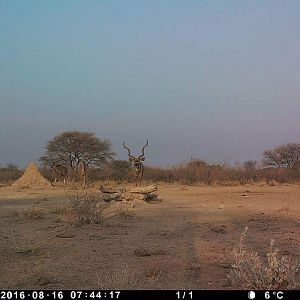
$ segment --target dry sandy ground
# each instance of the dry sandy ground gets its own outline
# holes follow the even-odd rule
[[[160,274],[159,278],[151,288],[166,289],[228,289],[232,287],[226,276],[229,274],[231,259],[227,252],[238,245],[240,234],[247,225],[249,229],[246,241],[248,246],[264,257],[269,247],[270,240],[274,239],[282,254],[291,254],[299,263],[300,249],[300,185],[256,186],[252,185],[233,187],[197,187],[177,185],[159,185],[158,193],[162,201],[153,203],[135,202],[135,206],[101,223],[75,227],[66,216],[60,212],[59,207],[70,207],[70,202],[62,189],[56,188],[44,190],[32,189],[17,190],[10,187],[0,187],[0,289],[15,288],[78,288],[99,288],[96,273],[100,278],[109,272],[114,275],[121,271],[125,263],[135,271],[135,276],[144,280]],[[28,220],[18,213],[32,206],[43,208],[46,213],[41,220]]]

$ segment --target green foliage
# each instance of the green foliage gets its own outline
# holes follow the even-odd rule
[[[47,143],[45,155],[40,158],[40,161],[45,165],[49,165],[54,162],[65,166],[73,170],[77,170],[81,161],[84,162],[88,166],[101,167],[113,158],[114,154],[112,151],[110,141],[96,137],[95,133],[75,131],[68,131],[59,134]]]
[[[125,181],[129,181],[132,177],[132,167],[130,163],[130,162],[123,160],[114,160],[104,166],[105,167],[100,170],[95,168],[90,168],[89,171],[89,179],[93,181],[100,180],[106,180]]]
[[[130,163],[130,162],[123,160],[115,160],[112,162],[111,169],[112,167],[112,172],[111,176],[116,180],[121,181],[126,180],[129,178],[130,174],[132,171],[132,167]]]

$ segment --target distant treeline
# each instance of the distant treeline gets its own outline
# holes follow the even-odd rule
[[[277,182],[282,183],[296,183],[300,182],[300,167],[294,167],[290,168],[282,167],[272,167],[258,168],[255,166],[244,163],[243,165],[231,166],[224,164],[209,164],[200,160],[191,160],[191,161],[174,166],[170,168],[162,168],[145,166],[144,181],[174,183],[188,184],[223,185],[230,185],[263,182],[263,181],[270,184]],[[133,180],[131,165],[126,161],[116,161],[102,170],[96,169],[90,169],[88,176],[90,181],[102,181],[106,180],[132,182]]]
[[[230,185],[262,182],[271,183],[277,182],[282,183],[296,183],[300,182],[300,168],[298,164],[293,167],[269,167],[259,168],[255,166],[254,162],[247,162],[242,165],[231,166],[226,164],[210,164],[201,160],[196,159],[168,168],[164,168],[145,166],[144,181],[153,182],[159,182],[189,184],[222,185]],[[102,168],[92,168],[88,169],[88,182],[93,183],[101,181],[133,182],[132,166],[128,161],[120,160],[114,160],[106,165]],[[10,183],[22,176],[24,170],[20,170],[17,166],[11,165],[0,168],[0,183]],[[50,180],[54,180],[54,175],[52,169],[45,169],[41,168],[40,170],[43,175]]]
[[[3,183],[8,184],[13,182],[22,176],[22,175],[24,171],[18,168],[19,167],[13,164],[7,164],[6,166],[2,167],[0,167],[0,183]]]
[[[167,168],[162,168],[145,166],[144,181],[155,182],[164,182],[171,183],[176,182],[184,184],[228,185],[252,183],[264,181],[271,184],[276,182],[283,183],[296,183],[300,182],[300,144],[285,144],[274,148],[263,151],[264,158],[260,167],[256,161],[251,160],[247,161],[240,165],[231,166],[227,164],[211,164],[202,160],[196,159]],[[66,157],[72,158],[66,166],[69,170],[69,174],[74,174],[80,161],[80,153],[88,153],[94,159],[94,163],[89,166],[87,175],[88,183],[92,183],[105,180],[131,182],[133,181],[132,166],[129,161],[113,159],[114,154],[111,150],[111,145],[109,141],[97,139],[94,134],[78,132],[66,132],[59,135],[49,142],[48,146],[47,155],[41,158],[41,173],[52,182],[54,178],[54,174],[51,168],[51,161],[56,160],[57,151],[61,155],[62,145],[69,151],[71,145],[74,149],[70,153],[66,152]],[[9,164],[0,168],[0,183],[7,183],[12,182],[17,179],[22,175],[23,171],[13,164]],[[70,137],[75,141],[70,145]],[[90,143],[91,147],[85,146]]]

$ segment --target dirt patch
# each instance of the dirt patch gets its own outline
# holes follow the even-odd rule
[[[184,188],[180,185],[158,185],[158,195],[163,201],[154,205],[146,203],[139,203],[134,207],[116,214],[98,224],[87,224],[77,228],[68,216],[72,204],[61,188],[39,189],[30,188],[18,191],[10,187],[0,187],[0,264],[2,268],[0,275],[0,289],[42,288],[49,289],[61,288],[72,289],[98,289],[99,285],[96,273],[102,278],[106,274],[120,274],[120,269],[125,264],[132,269],[137,282],[144,282],[159,275],[159,279],[150,287],[156,289],[229,289],[233,288],[227,277],[231,267],[230,257],[226,254],[238,245],[241,232],[248,226],[247,246],[265,259],[271,239],[275,240],[280,253],[289,254],[299,261],[300,257],[300,241],[299,237],[300,221],[300,204],[299,200],[300,186],[295,185],[285,186],[255,186],[247,187],[250,191],[248,200],[242,199],[241,194],[245,193],[245,186],[229,187],[192,187]],[[43,210],[43,218],[24,218],[23,211],[33,206],[35,210]],[[218,208],[224,204],[223,210]],[[90,190],[95,193],[99,191]]]

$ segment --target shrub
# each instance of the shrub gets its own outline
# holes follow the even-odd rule
[[[34,220],[43,219],[45,215],[45,211],[44,210],[33,205],[34,206],[32,206],[28,208],[23,211],[23,216],[24,216],[26,220]]]
[[[257,253],[252,251],[246,250],[244,244],[244,240],[249,227],[246,227],[240,238],[239,247],[230,252],[233,257],[232,272],[230,277],[234,283],[246,289],[258,289],[262,290],[273,289],[277,290],[286,289],[291,289],[296,288],[299,283],[297,282],[296,278],[298,270],[294,261],[292,261],[291,256],[285,255],[279,258],[279,250],[274,247],[274,240],[271,240],[269,252],[267,254],[267,263],[264,263]]]
[[[12,164],[9,164],[5,167],[1,167],[0,170],[0,182],[3,183],[10,183],[16,180],[22,176],[24,171],[19,169],[18,168],[18,167]]]
[[[300,164],[292,168],[276,168],[272,167],[264,168],[259,168],[255,161],[247,161],[240,165],[231,166],[225,163],[221,164],[210,164],[202,160],[192,159],[192,160],[166,168],[145,166],[143,182],[159,182],[189,184],[201,184],[212,185],[216,184],[225,185],[229,183],[239,184],[256,183],[264,181],[267,182],[275,181],[279,183],[296,183],[300,181]],[[103,169],[89,168],[88,177],[90,181],[98,181],[133,182],[134,178],[132,168],[128,161],[116,160],[107,165]]]
[[[74,222],[76,226],[81,226],[85,224],[94,223],[98,223],[102,222],[105,216],[106,211],[111,204],[109,203],[99,203],[95,196],[85,191],[84,193],[80,194],[78,190],[77,190],[75,195],[71,196],[66,193],[67,197],[68,197],[72,204],[71,213],[73,217]]]

